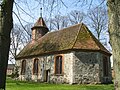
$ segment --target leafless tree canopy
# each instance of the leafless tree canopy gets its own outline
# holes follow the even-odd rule
[[[103,35],[107,34],[107,27],[108,23],[107,10],[103,7],[96,7],[98,8],[94,8],[89,11],[87,15],[88,17],[88,25],[93,29],[95,33],[97,38],[99,41],[104,38]]]
[[[11,63],[14,63],[15,58],[18,53],[22,48],[23,50],[23,48],[31,39],[31,28],[32,24],[28,24],[24,26],[27,31],[27,32],[20,26],[22,25],[19,25],[15,24],[11,32],[11,41],[10,50],[10,54],[9,59]]]

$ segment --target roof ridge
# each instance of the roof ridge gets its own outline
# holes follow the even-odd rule
[[[80,31],[83,24],[84,23],[81,23],[78,31],[77,35],[75,39],[75,43],[74,41],[73,45],[71,49],[73,49],[74,46],[76,42]]]
[[[59,32],[63,31],[64,30],[75,26],[80,24],[80,26],[84,23],[80,23],[78,24],[72,25],[68,27],[67,27],[57,30],[50,31],[46,34],[45,35],[52,33]]]

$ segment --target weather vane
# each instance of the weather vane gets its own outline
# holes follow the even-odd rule
[[[42,17],[42,8],[40,8],[40,17]]]

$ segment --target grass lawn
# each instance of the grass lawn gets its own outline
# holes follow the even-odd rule
[[[105,85],[71,85],[63,84],[65,85],[61,84],[52,84],[38,83],[34,83],[30,82],[32,83],[18,81],[8,80],[7,79],[6,90],[114,90],[113,84]]]

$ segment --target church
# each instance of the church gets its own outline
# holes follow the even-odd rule
[[[32,31],[32,38],[30,42],[24,47],[16,57],[16,66],[18,67],[19,75],[19,80],[29,81],[42,82],[54,83],[79,84],[94,84],[105,83],[109,83],[112,81],[111,68],[110,58],[111,54],[95,37],[90,31],[85,24],[82,23],[71,26],[57,31],[49,32],[49,30],[46,25],[42,17],[40,17],[31,29]]]

